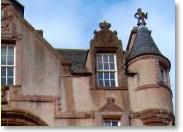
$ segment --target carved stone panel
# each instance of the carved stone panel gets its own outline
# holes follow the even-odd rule
[[[1,12],[2,10],[1,15],[1,30],[2,34],[8,34],[6,33],[10,34],[8,33],[14,33],[15,25],[13,21],[14,15],[14,10],[10,1],[4,0],[1,2]]]
[[[8,21],[3,21],[1,24],[1,32],[4,33],[12,33],[13,30],[11,29],[13,29],[12,24],[13,26],[12,22]]]
[[[112,32],[112,31],[108,29],[112,26],[110,24],[104,21],[104,22],[99,24],[99,26],[101,29],[100,31],[96,31],[95,29],[94,33],[95,35],[93,40],[91,41],[93,41],[95,45],[108,45],[112,44],[114,45],[118,43],[117,33],[116,31]]]

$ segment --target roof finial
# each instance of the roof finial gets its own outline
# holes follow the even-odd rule
[[[147,17],[148,13],[146,12],[147,13],[142,12],[142,9],[140,8],[138,8],[136,13],[134,14],[135,18],[139,19],[138,20],[138,24],[137,22],[138,27],[142,25],[146,25],[145,19],[147,19]]]
[[[104,22],[100,23],[99,26],[102,30],[106,30],[110,28],[111,26],[111,24],[106,22],[105,20]]]

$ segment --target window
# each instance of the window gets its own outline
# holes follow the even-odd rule
[[[168,86],[170,85],[169,81],[169,77],[168,72],[165,68],[160,65],[160,74],[159,72],[160,76],[159,74],[160,78],[160,82],[163,83]]]
[[[15,67],[15,60],[14,62],[15,58],[14,60],[15,56],[15,49],[13,45],[1,45],[1,83],[2,87],[4,85],[13,85],[14,83]]]
[[[118,85],[117,78],[117,72],[116,59],[116,55],[111,53],[99,53],[101,54],[97,54],[96,61],[97,59],[97,83],[99,87],[116,87]]]
[[[165,71],[161,66],[160,68],[160,81],[163,82],[165,81]]]
[[[103,120],[103,124],[101,125],[106,126],[121,126],[120,120]]]

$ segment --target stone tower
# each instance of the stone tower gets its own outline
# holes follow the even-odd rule
[[[130,37],[127,48],[126,59],[126,71],[128,75],[129,97],[130,121],[130,125],[134,126],[149,125],[172,125],[173,121],[172,94],[171,87],[170,89],[169,73],[171,65],[169,60],[164,56],[162,54],[159,50],[151,36],[151,32],[145,25],[141,25],[137,27],[134,27],[131,32]]]

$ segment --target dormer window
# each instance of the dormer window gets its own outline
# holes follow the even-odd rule
[[[94,37],[90,42],[90,49],[88,53],[88,57],[86,65],[89,71],[91,71],[91,72],[93,76],[90,77],[90,88],[93,90],[97,89],[98,90],[109,90],[107,89],[114,90],[118,90],[127,89],[127,81],[125,73],[125,65],[124,60],[125,58],[122,46],[121,40],[118,39],[116,31],[112,31],[110,30],[111,24],[104,21],[105,22],[103,22],[99,24],[100,29],[98,32],[97,29],[94,33]]]
[[[118,86],[117,77],[117,70],[116,59],[116,55],[113,53],[98,53],[96,57],[97,65],[96,64],[97,74],[97,83],[98,87],[116,87]]]

